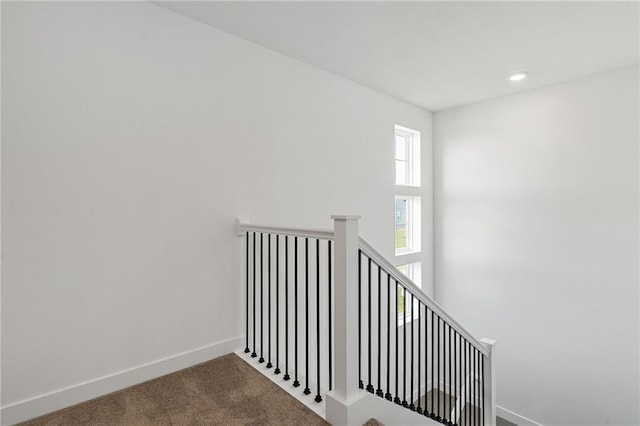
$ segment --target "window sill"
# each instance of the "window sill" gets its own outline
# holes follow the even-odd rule
[[[421,184],[397,184],[396,182],[395,186],[399,188],[417,189],[421,189],[422,188]]]
[[[419,249],[405,249],[407,250],[395,251],[395,256],[398,257],[408,255],[416,254],[421,253],[421,250]]]
[[[402,327],[405,325],[418,320],[418,315],[416,314],[414,315],[408,314],[405,319],[404,315],[400,314],[399,314],[397,319],[398,327]]]

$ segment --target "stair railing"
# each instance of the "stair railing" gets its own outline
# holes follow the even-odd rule
[[[245,236],[245,352],[269,369],[277,376],[284,370],[283,381],[293,380],[292,387],[297,388],[304,384],[304,396],[315,392],[314,401],[321,402],[324,391],[332,389],[333,375],[333,356],[332,297],[333,232],[282,228],[239,224],[239,234]]]
[[[359,241],[358,283],[361,318],[359,343],[367,348],[359,347],[362,364],[359,369],[359,387],[369,392],[447,425],[453,424],[478,426],[487,424],[485,399],[491,398],[490,377],[485,378],[485,364],[489,363],[491,348],[474,337],[442,308],[361,237]]]
[[[376,250],[358,235],[358,216],[333,216],[334,231],[301,230],[239,224],[239,232],[246,237],[245,251],[245,319],[246,329],[245,352],[256,358],[277,376],[284,369],[283,381],[294,379],[292,385],[297,388],[304,381],[304,394],[309,395],[314,387],[316,402],[321,402],[326,391],[326,419],[333,424],[351,424],[350,411],[363,390],[433,420],[447,425],[482,426],[495,424],[495,373],[493,365],[495,340],[486,339],[478,340]]]

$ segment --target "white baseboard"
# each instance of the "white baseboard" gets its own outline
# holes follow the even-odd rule
[[[10,425],[36,417],[134,385],[189,367],[238,350],[242,345],[243,335],[208,345],[125,370],[41,395],[4,406],[0,411],[0,425],[5,426]]]
[[[519,426],[543,426],[543,425],[535,421],[515,413],[499,406],[496,406],[496,414],[500,417]]]

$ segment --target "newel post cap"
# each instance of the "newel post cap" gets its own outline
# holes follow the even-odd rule
[[[484,338],[480,339],[480,341],[487,349],[491,349],[496,345],[497,341],[489,338]]]

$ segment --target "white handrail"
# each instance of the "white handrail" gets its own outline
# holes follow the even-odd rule
[[[334,238],[334,232],[331,230],[322,230],[302,229],[279,227],[268,226],[248,224],[238,223],[238,232],[241,236],[247,232],[258,232],[274,234],[287,235],[309,238],[315,238],[331,240]]]
[[[367,255],[380,266],[385,269],[388,274],[398,282],[413,293],[419,300],[435,312],[440,317],[451,326],[463,337],[473,345],[479,351],[484,355],[488,356],[489,352],[479,340],[474,337],[461,325],[455,320],[439,305],[432,299],[422,291],[419,287],[403,274],[398,271],[396,266],[392,265],[389,261],[365,240],[360,237],[360,246],[363,252]]]

